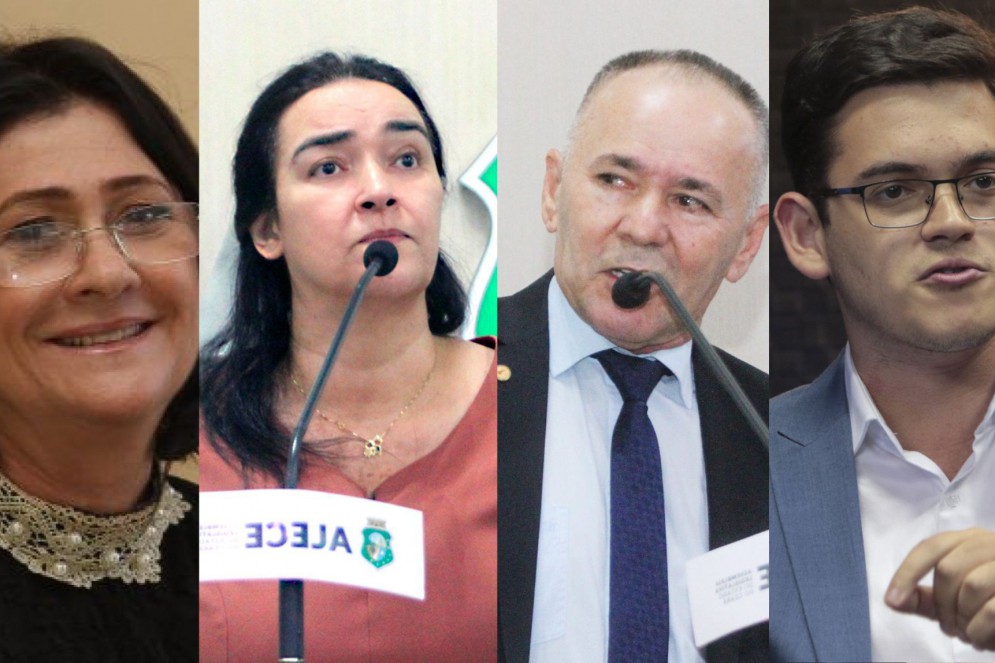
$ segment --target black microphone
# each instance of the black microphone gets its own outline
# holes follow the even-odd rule
[[[398,252],[394,244],[385,240],[378,240],[371,243],[364,252],[363,260],[365,268],[369,268],[372,262],[378,261],[378,267],[375,276],[385,276],[391,273],[395,267],[398,261]]]
[[[616,281],[612,288],[612,298],[614,303],[622,309],[633,309],[641,307],[647,302],[650,295],[651,280],[641,272],[629,271],[622,274]]]
[[[765,448],[769,447],[769,429],[729,371],[666,279],[659,273],[650,271],[642,272],[631,271],[625,273],[618,278],[612,288],[612,300],[618,307],[625,309],[635,309],[645,304],[649,298],[651,283],[656,283],[674,311],[701,350],[701,355],[725,390],[737,406]]]
[[[293,435],[287,461],[284,483],[284,489],[295,489],[298,483],[300,458],[303,439],[318,400],[345,336],[367,287],[374,276],[385,276],[394,269],[398,261],[398,251],[391,242],[379,240],[371,243],[364,252],[363,260],[366,270],[360,279],[348,304],[335,336],[306,401]],[[279,580],[279,637],[280,661],[304,661],[303,620],[303,582],[299,580]]]

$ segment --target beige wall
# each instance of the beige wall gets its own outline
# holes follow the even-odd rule
[[[82,36],[95,40],[114,52],[150,83],[178,114],[194,138],[198,137],[198,0],[4,0],[0,5],[0,36],[17,40],[57,35]]]

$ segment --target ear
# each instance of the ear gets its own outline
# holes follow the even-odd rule
[[[558,210],[558,194],[561,182],[564,159],[558,150],[552,149],[547,153],[545,160],[546,168],[542,192],[541,212],[544,224],[548,232],[553,233],[557,232]]]
[[[765,203],[757,208],[752,218],[749,219],[741,248],[732,260],[726,274],[726,279],[731,282],[736,282],[744,276],[759,250],[769,223],[769,205]]]
[[[256,250],[260,255],[269,260],[275,260],[283,255],[283,248],[278,223],[275,217],[275,212],[267,212],[259,215],[249,228]]]
[[[782,195],[775,206],[774,219],[780,233],[783,246],[791,263],[804,275],[811,279],[818,280],[829,277],[831,272],[827,256],[825,240],[825,231],[818,212],[812,202],[806,197],[796,192],[790,192]]]

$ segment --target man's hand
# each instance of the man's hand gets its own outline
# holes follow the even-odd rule
[[[918,614],[938,621],[944,633],[957,637],[978,649],[995,650],[995,532],[976,528],[967,530],[942,533],[922,541],[908,554],[893,577],[885,597],[886,604],[897,611]],[[930,570],[934,571],[933,588],[916,585]]]

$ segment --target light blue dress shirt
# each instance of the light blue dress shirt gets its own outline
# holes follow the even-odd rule
[[[623,400],[598,361],[589,355],[615,346],[591,328],[572,309],[554,277],[549,288],[550,367],[541,512],[531,648],[531,663],[607,662],[610,564],[610,455],[612,434]],[[651,353],[675,374],[663,378],[648,400],[650,417],[659,439],[666,506],[670,613],[669,655],[671,663],[692,663],[705,661],[693,642],[685,567],[686,561],[708,551],[707,493],[699,416],[691,363],[691,341],[681,346]]]

